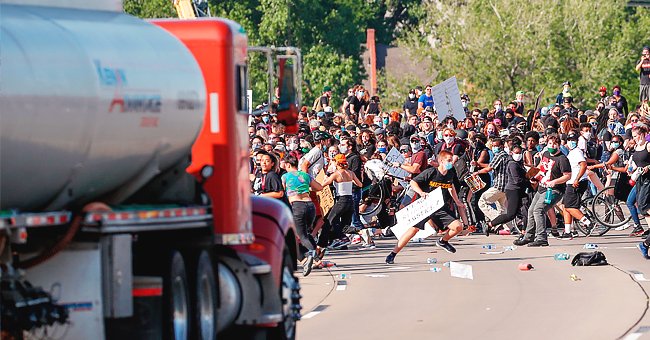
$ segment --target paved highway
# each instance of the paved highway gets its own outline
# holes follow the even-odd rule
[[[396,243],[395,239],[376,240],[377,248],[373,250],[360,250],[356,245],[345,251],[332,251],[326,259],[335,262],[336,266],[326,270],[314,270],[310,276],[301,279],[303,318],[298,325],[298,339],[583,339],[650,339],[650,316],[647,310],[650,281],[650,262],[641,257],[636,245],[642,239],[628,237],[629,229],[621,232],[611,231],[603,237],[578,238],[568,241],[549,239],[550,247],[535,248],[521,247],[498,254],[484,254],[490,252],[500,252],[512,244],[513,236],[467,236],[451,240],[458,251],[451,255],[435,245],[434,239],[428,239],[421,243],[410,243],[397,257],[393,265],[384,264],[384,259]],[[555,261],[554,253],[568,253],[572,256],[583,250],[584,243],[596,243],[611,265],[596,267],[572,267],[570,261]],[[449,268],[442,264],[449,261],[472,266],[473,279],[452,277]],[[535,270],[521,272],[517,267],[522,263],[531,263]],[[427,264],[427,258],[437,258],[437,264]],[[487,250],[482,247],[492,243],[497,249]],[[432,267],[441,268],[439,272],[430,271]]]

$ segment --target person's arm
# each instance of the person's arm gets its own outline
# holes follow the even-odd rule
[[[527,151],[524,151],[524,165],[528,167],[532,167],[534,166],[532,152],[528,151],[530,150],[525,150]]]
[[[564,172],[562,176],[558,178],[547,182],[547,186],[553,188],[551,187],[555,187],[557,185],[566,183],[571,177],[571,172]]]
[[[279,199],[283,197],[284,196],[284,192],[282,191],[276,191],[272,192],[269,192],[263,193],[259,196],[274,198]]]
[[[360,188],[364,186],[363,185],[361,181],[358,178],[353,172],[349,172],[352,174],[352,178],[355,185]]]
[[[593,165],[587,167],[588,170],[599,169],[597,168],[615,169],[611,166],[614,164],[619,160],[619,155],[615,152],[613,152],[610,157],[610,159],[606,162],[604,162]]]
[[[309,170],[310,163],[309,161],[305,159],[300,165],[300,170],[304,172],[308,173],[308,168]]]
[[[454,185],[453,185],[448,189],[460,213],[463,224],[468,225],[468,220],[466,212],[466,208],[464,204],[459,198],[458,196]]]
[[[320,183],[313,179],[310,182],[310,187],[312,190],[313,191],[320,191],[324,188],[323,187]]]
[[[642,57],[635,67],[636,72],[637,71],[640,71],[644,60],[644,58]]]
[[[322,184],[320,185],[324,187],[329,185],[332,184],[338,175],[338,174],[339,173],[335,172],[329,176],[325,179],[323,183],[319,183]]]
[[[484,148],[481,152],[481,154],[477,162],[478,165],[483,168],[488,167],[489,167],[489,154],[487,150],[485,149]]]
[[[425,193],[420,187],[418,183],[413,180],[411,180],[410,183],[410,185],[414,192],[417,194],[421,197],[426,197],[428,193]]]
[[[393,167],[400,168],[412,174],[416,173],[420,168],[422,166],[418,163],[414,163],[409,165],[404,163],[393,162],[392,165]]]

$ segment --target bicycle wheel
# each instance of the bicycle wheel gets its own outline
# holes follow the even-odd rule
[[[609,186],[597,193],[592,203],[591,209],[594,214],[595,219],[604,226],[611,228],[619,227],[627,223],[631,220],[631,215],[625,204],[617,199],[612,195],[608,194],[608,190],[613,190],[615,186]]]
[[[367,191],[368,192],[367,196],[362,199],[360,203],[360,207],[365,205],[365,208],[362,213],[360,209],[359,214],[363,216],[370,215],[374,213],[383,206],[383,202],[386,195],[384,186],[382,181],[378,181],[370,186]]]

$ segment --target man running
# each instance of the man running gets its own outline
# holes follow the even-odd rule
[[[459,181],[455,171],[453,169],[453,153],[442,149],[437,158],[439,166],[430,168],[425,170],[410,181],[411,188],[422,198],[426,197],[428,193],[439,187],[447,190],[443,190],[443,195],[446,202],[450,202],[449,198],[453,199],[459,211],[463,221],[467,221],[465,207],[458,197],[455,188]],[[393,250],[386,258],[386,264],[393,264],[397,254],[415,235],[419,230],[423,230],[426,223],[430,220],[435,224],[437,230],[441,230],[448,229],[448,231],[435,243],[449,253],[455,253],[456,249],[448,241],[463,230],[463,223],[454,217],[454,214],[447,204],[411,228],[402,236]]]

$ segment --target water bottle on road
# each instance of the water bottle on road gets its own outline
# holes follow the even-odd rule
[[[487,245],[483,245],[482,248],[485,249],[492,250],[490,249],[494,249],[497,247],[493,244],[485,244]]]
[[[588,243],[584,245],[584,249],[597,249],[599,245],[591,243]]]
[[[558,253],[554,255],[554,259],[558,261],[561,261],[568,260],[570,256],[568,253]]]
[[[427,258],[427,263],[430,264],[435,264],[437,263],[437,259],[435,258]]]
[[[442,268],[438,267],[431,267],[430,270],[432,272],[441,272],[442,270]]]

